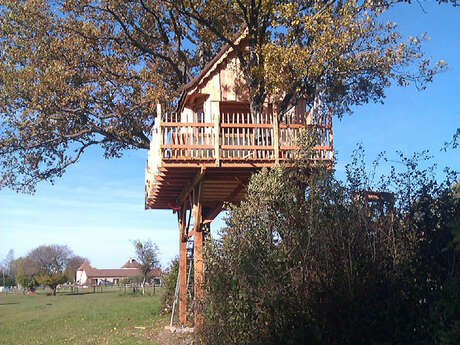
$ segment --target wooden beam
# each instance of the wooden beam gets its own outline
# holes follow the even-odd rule
[[[202,324],[203,318],[200,308],[200,302],[202,299],[204,294],[203,290],[204,274],[203,251],[203,244],[204,234],[201,228],[202,226],[202,206],[200,198],[201,190],[201,182],[194,191],[193,213],[194,217],[194,282],[195,314],[195,327],[199,328]]]
[[[213,102],[212,104],[211,102],[211,107],[217,107],[217,109],[212,109],[212,113],[214,116],[214,140],[215,138],[214,146],[215,162],[216,166],[220,166],[220,133],[221,129],[220,124],[221,120],[220,119],[220,113],[219,104],[218,102],[215,106]]]
[[[279,133],[278,114],[275,112],[274,111],[272,115],[273,117],[273,129],[274,133],[273,142],[275,159],[275,163],[278,164],[279,164],[279,153],[280,149],[279,140]]]
[[[162,122],[161,125],[161,127],[213,127],[214,125],[214,123],[195,123],[185,122],[187,123],[181,122]]]
[[[233,190],[231,194],[230,194],[214,208],[210,210],[207,214],[203,216],[203,223],[206,224],[212,222],[213,218],[214,220],[222,210],[224,205],[225,201],[230,201],[235,197],[241,192],[243,188],[245,188],[248,183],[248,182],[241,180],[237,178],[239,182],[239,183],[235,189]]]
[[[190,144],[164,144],[159,147],[162,149],[214,149],[214,145],[208,145]],[[172,157],[172,159],[175,159],[175,157]],[[190,159],[190,157],[187,157],[187,159]]]
[[[260,123],[252,124],[254,123],[221,123],[221,127],[224,128],[272,128],[272,124]]]
[[[186,223],[185,214],[186,214],[185,210],[181,210],[178,214],[179,223],[180,227],[180,236],[179,240],[180,242],[179,275],[179,313],[179,319],[182,324],[185,324],[187,320],[186,314],[187,306],[187,283],[186,285],[187,277],[187,255],[186,251],[187,239],[184,239],[184,234],[186,230]]]
[[[177,206],[178,205],[182,205],[184,201],[188,195],[193,189],[202,179],[205,176],[206,172],[206,167],[201,167],[200,171],[197,172],[193,179],[183,190],[178,197],[176,201]]]
[[[333,136],[332,119],[332,112],[330,108],[329,111],[328,118],[329,122],[328,125],[330,126],[329,131],[329,143],[331,150],[332,154],[331,161],[333,161],[334,150],[333,149]]]

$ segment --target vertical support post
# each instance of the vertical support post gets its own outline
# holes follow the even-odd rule
[[[332,112],[330,108],[328,110],[328,118],[329,136],[329,145],[331,149],[330,154],[328,158],[332,160],[334,157],[334,150],[333,139],[333,135]]]
[[[280,147],[279,144],[279,129],[278,116],[277,112],[272,111],[273,121],[273,128],[274,134],[273,143],[274,147],[275,163],[278,164],[279,162],[280,153],[279,152]]]
[[[160,103],[158,103],[156,108],[157,116],[160,120],[161,118],[162,112],[162,108]]]
[[[165,141],[165,136],[163,128],[161,124],[162,120],[162,113],[161,104],[157,104],[157,117],[155,120],[154,128],[152,129],[157,132],[152,134],[152,143],[156,134],[156,138],[157,142],[156,143],[158,152],[157,159],[159,160],[157,163],[158,166],[161,165],[161,161],[163,157],[164,152],[162,148],[161,149],[161,145],[166,144],[168,144],[166,139]]]
[[[202,219],[202,206],[200,198],[201,190],[201,184],[200,182],[195,190],[193,206],[194,228],[194,283],[195,313],[195,327],[201,327],[203,319],[200,308],[200,301],[203,297],[203,281],[204,275],[203,252],[203,242]]]
[[[220,166],[220,121],[221,123],[220,116],[220,106],[219,102],[212,102],[211,105],[211,112],[213,116],[214,122],[214,150],[216,166]]]
[[[179,222],[180,234],[179,238],[180,244],[179,270],[179,317],[180,323],[185,324],[187,320],[186,312],[187,310],[187,251],[186,247],[187,243],[187,239],[184,235],[186,230],[186,210],[184,206],[179,212]]]

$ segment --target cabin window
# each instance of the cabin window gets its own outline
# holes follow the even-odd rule
[[[244,114],[247,118],[250,111],[250,107],[248,102],[223,101],[221,102],[220,103],[220,110],[221,114]],[[244,120],[248,121],[247,119]]]

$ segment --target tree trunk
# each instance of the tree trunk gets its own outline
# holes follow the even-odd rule
[[[250,100],[250,111],[254,114],[262,114],[266,96],[265,89],[265,81],[263,77],[261,77],[260,68],[263,68],[263,55],[261,54],[259,42],[263,39],[258,32],[250,30],[248,35],[249,45],[249,51],[248,62],[246,66],[244,66],[247,85],[249,89]]]
[[[142,293],[144,297],[145,294],[145,282],[146,280],[145,275],[142,283]]]
[[[55,296],[56,296],[56,287],[52,287],[52,295]]]

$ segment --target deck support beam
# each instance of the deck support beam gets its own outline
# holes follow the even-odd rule
[[[193,229],[194,233],[194,295],[195,317],[195,327],[199,328],[202,324],[203,320],[202,314],[200,308],[201,308],[200,304],[203,297],[204,268],[203,257],[203,247],[204,235],[202,225],[202,212],[203,214],[202,204],[200,199],[201,191],[201,182],[194,191],[193,196],[193,209],[194,225]]]
[[[200,182],[202,180],[206,173],[206,167],[201,167],[200,171],[198,171],[195,175],[193,179],[182,191],[176,201],[177,206],[178,205],[182,205],[187,198],[188,196],[193,190]]]
[[[184,236],[187,230],[186,227],[186,209],[182,208],[178,213],[180,233],[179,239],[180,243],[179,270],[179,320],[181,324],[185,324],[187,321],[187,247],[187,236]]]
[[[210,224],[219,214],[223,209],[225,202],[221,200],[215,208],[211,209],[205,214],[203,216],[203,224]],[[249,182],[238,179],[239,184],[237,186],[225,199],[226,201],[231,202],[245,187],[248,183]]]

